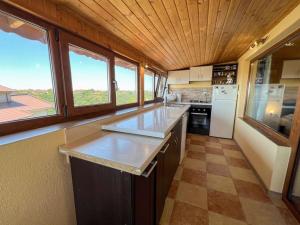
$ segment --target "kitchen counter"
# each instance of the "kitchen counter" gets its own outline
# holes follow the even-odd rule
[[[59,146],[59,151],[68,156],[74,157],[112,168],[116,169],[140,176],[146,168],[163,146],[167,142],[171,135],[170,133],[165,139],[161,139],[127,134],[106,132],[104,135],[100,134],[94,135],[71,144]]]
[[[169,107],[163,106],[144,113],[141,113],[132,117],[113,123],[102,125],[103,130],[115,131],[125,133],[154,137],[161,138],[165,138],[169,133],[176,123],[181,117],[189,108],[191,106],[187,105],[185,106]]]
[[[170,132],[183,115],[189,108],[189,106],[166,107],[162,106],[146,112],[142,113],[136,115],[109,125],[113,127],[116,126],[117,131],[122,130],[124,133],[114,132],[100,131],[97,133],[68,144],[59,147],[59,151],[69,157],[74,157],[112,168],[140,176],[171,136]],[[125,134],[126,131],[131,134]]]

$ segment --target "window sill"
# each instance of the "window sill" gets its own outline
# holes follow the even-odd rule
[[[87,119],[80,119],[73,121],[66,122],[52,125],[43,127],[41,128],[30,130],[25,131],[7,135],[0,137],[0,146],[2,146],[25,140],[44,135],[54,132],[66,129],[68,129],[80,126],[101,120],[109,118],[115,116],[120,116],[132,113],[133,112],[144,109],[149,109],[153,107],[157,107],[161,103],[155,103],[151,104],[148,104],[144,106],[138,106],[130,108],[122,109],[110,114],[95,117]]]
[[[289,139],[279,134],[270,128],[262,124],[261,124],[254,120],[246,116],[242,117],[239,117],[240,119],[252,127],[266,137],[276,144],[280,146],[290,147]]]

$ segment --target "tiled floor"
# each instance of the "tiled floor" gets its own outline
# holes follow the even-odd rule
[[[161,225],[299,225],[288,209],[278,196],[268,196],[263,189],[258,179],[235,142],[231,140],[189,134],[187,138],[187,150],[185,159],[177,171],[166,201],[163,215],[161,221]]]

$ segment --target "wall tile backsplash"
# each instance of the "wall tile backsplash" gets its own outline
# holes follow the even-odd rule
[[[206,102],[211,102],[212,94],[212,87],[201,87],[197,88],[181,88],[175,89],[177,88],[171,88],[169,89],[169,93],[176,94],[181,94],[181,101],[184,102],[188,102],[192,100],[196,100]]]

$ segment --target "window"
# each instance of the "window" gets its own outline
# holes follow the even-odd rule
[[[0,124],[6,123],[52,116],[60,114],[57,106],[54,74],[52,70],[52,59],[49,47],[49,35],[47,30],[41,27],[12,16],[0,12],[0,100]]]
[[[161,75],[159,85],[157,91],[157,97],[159,98],[163,98],[164,96],[165,87],[166,83],[167,80],[165,76]]]
[[[72,87],[73,96],[74,102],[74,107],[93,105],[105,104],[110,102],[109,87],[109,62],[107,58],[103,56],[87,50],[81,48],[73,45],[69,45],[69,55],[71,71]]]
[[[116,91],[116,104],[117,106],[138,103],[138,82],[137,69],[137,65],[121,59],[119,58],[115,58],[115,69]]]
[[[64,74],[67,104],[69,117],[87,114],[101,114],[113,111],[114,105],[112,94],[114,90],[111,79],[111,63],[113,59],[113,54],[95,44],[65,32],[60,32],[60,45],[62,57],[63,70]]]
[[[145,69],[144,76],[144,101],[150,101],[154,100],[154,73],[152,71],[148,70]]]
[[[284,44],[271,53],[260,58],[252,63],[251,66],[249,86],[249,93],[247,101],[246,110],[245,114],[254,120],[272,129],[276,132],[286,137],[289,137],[296,104],[298,91],[300,83],[300,39],[299,37]]]

